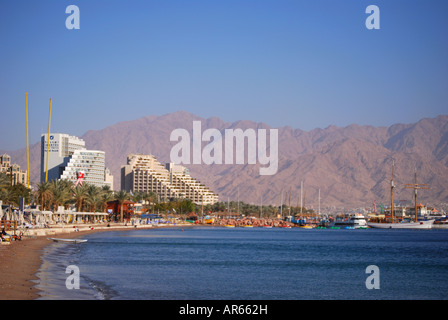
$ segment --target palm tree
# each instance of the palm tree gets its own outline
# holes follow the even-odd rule
[[[140,192],[136,192],[132,195],[131,196],[132,200],[137,203],[139,203],[143,198],[143,194]]]
[[[48,208],[50,203],[51,202],[53,198],[53,194],[50,182],[42,182],[37,184],[36,198],[37,198],[42,210],[44,210]]]
[[[87,184],[82,184],[84,185],[79,185],[74,188],[73,191],[73,195],[74,199],[76,202],[76,208],[77,212],[82,212],[83,210],[84,202],[87,195]]]
[[[119,191],[120,192],[115,193],[115,199],[119,201],[120,207],[120,221],[123,222],[123,203],[130,198],[130,194],[127,192],[123,190]]]
[[[0,192],[0,199],[4,201],[4,204],[7,204],[12,205],[14,201],[14,192],[10,186],[9,187],[1,189]]]
[[[114,200],[114,196],[113,192],[109,189],[110,190],[105,190],[104,187],[100,195],[99,205],[101,209],[99,210],[102,212],[106,212],[107,210],[107,205],[110,201]]]
[[[147,192],[142,195],[142,198],[145,202],[146,210],[147,208],[147,213],[149,213],[151,207],[151,203],[155,201],[157,199],[157,195],[155,193],[151,192]]]
[[[101,189],[98,187],[94,185],[87,185],[86,196],[85,200],[88,205],[89,203],[89,211],[91,212],[95,212],[100,199],[100,195]]]
[[[0,190],[2,190],[10,186],[11,185],[11,181],[9,176],[5,173],[1,172],[3,173],[0,173]]]
[[[52,199],[53,207],[53,212],[57,210],[60,205],[64,205],[70,200],[71,196],[70,191],[71,187],[71,183],[69,181],[63,180],[53,180],[50,184],[50,190],[52,191],[53,195]]]

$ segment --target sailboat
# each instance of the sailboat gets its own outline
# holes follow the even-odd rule
[[[391,190],[391,222],[379,222],[367,221],[367,225],[372,228],[389,229],[431,229],[433,226],[434,220],[429,220],[419,221],[416,219],[413,221],[397,221],[394,217],[393,193],[394,187],[395,189],[394,180],[394,161],[392,167]]]

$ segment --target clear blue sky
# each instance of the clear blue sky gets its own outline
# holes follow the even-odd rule
[[[36,1],[0,0],[0,106],[1,110],[0,149],[13,150],[25,147],[25,92],[29,92],[30,124],[30,143],[36,143],[47,129],[49,98],[53,100],[52,131],[65,132],[80,136],[90,129],[101,129],[124,120],[131,120],[150,115],[159,115],[184,110],[206,118],[216,115],[226,121],[249,120],[266,123],[274,127],[287,125],[305,130],[331,125],[344,126],[354,123],[378,126],[387,126],[394,123],[411,123],[423,118],[448,113],[448,1],[416,0],[159,0],[86,1],[42,0]],[[366,7],[375,3],[380,9],[380,30],[369,30],[365,27]],[[76,4],[80,10],[80,30],[68,30],[65,26],[66,6]]]

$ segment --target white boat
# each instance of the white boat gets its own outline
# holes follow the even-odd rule
[[[390,229],[432,229],[435,219],[427,220],[417,220],[417,189],[426,189],[427,185],[423,185],[417,184],[417,177],[415,172],[415,184],[407,184],[408,188],[413,188],[415,197],[415,212],[416,216],[414,221],[407,221],[395,222],[394,213],[393,191],[395,187],[394,182],[394,161],[392,167],[391,192],[391,207],[390,205],[391,222],[375,222],[371,221],[367,222],[368,226],[373,228]]]
[[[85,239],[69,239],[53,238],[48,238],[49,240],[53,240],[54,242],[58,242],[75,243],[83,243],[89,241]]]
[[[348,219],[342,220],[337,219],[332,226],[350,229],[357,229],[368,228],[367,222],[365,218],[362,214],[353,214],[355,215],[351,215]]]
[[[421,221],[413,222],[415,221],[405,222],[388,223],[372,222],[367,222],[368,226],[373,228],[390,229],[431,229],[433,226],[434,220],[424,220],[426,221]]]
[[[446,218],[441,220],[436,220],[433,225],[433,228],[440,229],[448,229],[448,221]]]

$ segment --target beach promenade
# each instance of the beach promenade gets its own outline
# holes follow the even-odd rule
[[[42,263],[42,254],[45,247],[53,243],[49,238],[77,238],[90,233],[118,230],[125,230],[146,229],[178,226],[176,227],[188,226],[181,224],[176,224],[138,225],[138,226],[113,223],[108,226],[106,222],[102,224],[93,224],[77,226],[78,231],[72,226],[35,229],[30,229],[26,231],[21,241],[3,242],[0,246],[0,300],[33,300],[39,298],[39,290],[35,288],[37,278],[36,275]]]

